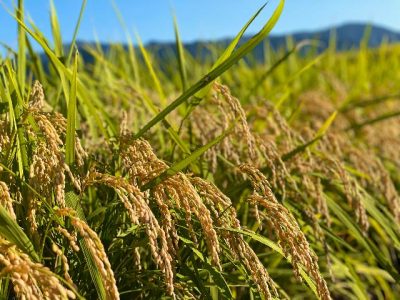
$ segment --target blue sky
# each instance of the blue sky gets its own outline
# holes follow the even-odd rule
[[[253,0],[146,0],[115,0],[121,11],[129,28],[132,32],[137,31],[145,42],[152,41],[170,41],[174,39],[172,23],[172,11],[176,13],[183,41],[189,41],[199,39],[213,39],[233,36],[249,18],[265,1]],[[348,22],[371,22],[400,31],[400,0],[286,0],[286,7],[274,33],[287,33],[304,30],[314,30]],[[79,35],[79,40],[93,40],[96,34],[101,41],[124,41],[124,34],[119,24],[111,4],[111,0],[89,0]],[[81,0],[54,0],[59,16],[64,39],[67,41],[71,39],[75,22],[78,16]],[[50,36],[49,15],[49,0],[25,0],[27,13],[31,17],[46,36]],[[0,42],[16,47],[16,28],[15,21],[6,13],[4,8],[0,5]],[[249,31],[254,32],[261,27],[279,0],[270,0],[265,10]],[[13,0],[0,0],[6,7],[12,7]]]

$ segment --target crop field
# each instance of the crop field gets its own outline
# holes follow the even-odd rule
[[[328,49],[320,52],[316,40],[296,44],[289,37],[283,49],[271,49],[267,38],[284,8],[284,0],[277,7],[267,6],[272,15],[250,40],[239,42],[256,13],[225,49],[213,48],[208,59],[191,56],[183,46],[175,20],[176,50],[167,58],[160,59],[137,39],[129,37],[127,45],[113,44],[108,51],[95,44],[84,48],[93,60],[86,62],[75,46],[76,34],[70,47],[65,47],[56,11],[52,5],[50,20],[53,36],[45,36],[26,15],[22,0],[12,13],[18,26],[18,46],[0,57],[0,299],[400,299],[400,46],[386,44],[374,49],[367,48],[368,33],[359,49],[338,53],[333,37]],[[266,51],[263,61],[252,58],[252,48],[264,42]]]

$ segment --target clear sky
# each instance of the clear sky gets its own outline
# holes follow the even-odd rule
[[[214,39],[224,37],[232,37],[258,8],[266,1],[264,0],[148,0],[115,0],[124,17],[129,28],[132,32],[137,31],[145,42],[152,41],[172,41],[174,38],[172,22],[172,12],[174,11],[177,17],[182,38],[185,42],[198,39]],[[274,33],[286,33],[304,30],[314,30],[348,22],[370,22],[400,31],[400,0],[286,0],[286,7]],[[111,0],[89,0],[79,35],[79,40],[94,40],[95,35],[102,41],[124,41],[124,34],[119,24],[111,4]],[[60,20],[64,41],[71,40],[75,22],[78,16],[81,0],[54,0]],[[31,17],[46,36],[50,37],[49,14],[49,0],[25,0],[27,14]],[[6,12],[4,8],[0,5],[0,42],[16,47],[16,27],[15,22]],[[263,13],[249,30],[254,32],[261,27],[279,0],[270,0]],[[0,0],[7,7],[12,7],[13,0]]]

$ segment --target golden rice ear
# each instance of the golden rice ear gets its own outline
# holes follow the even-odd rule
[[[72,234],[65,229],[60,226],[59,226],[55,229],[63,236],[68,240],[70,246],[73,251],[78,252],[80,251],[80,249],[77,243],[77,238],[75,234]]]
[[[119,299],[119,294],[114,275],[112,268],[102,243],[96,232],[89,227],[87,223],[77,217],[71,216],[71,223],[74,228],[84,240],[88,249],[91,253],[95,263],[101,275],[101,279],[104,285],[107,297],[107,299]]]
[[[5,240],[0,237],[0,262],[4,267],[0,274],[0,278],[9,275],[16,296],[21,299],[75,299],[76,297],[75,293],[71,290],[63,286],[58,277],[46,267],[39,263],[34,262],[25,254]]]
[[[147,202],[147,198],[145,194],[139,190],[139,188],[131,184],[123,178],[118,177],[93,171],[89,173],[89,174],[85,182],[86,187],[96,184],[102,184],[110,187],[114,189],[118,195],[120,200],[123,204],[132,223],[136,225],[145,225],[146,233],[149,239],[149,245],[153,258],[164,274],[168,292],[170,295],[174,295],[174,271],[172,267],[173,263],[171,253],[175,252],[171,246],[177,243],[177,234],[174,230],[174,242],[171,241],[171,236],[167,235],[166,231],[160,227],[158,222]],[[136,250],[134,254],[137,259],[138,257],[138,253]]]
[[[189,177],[190,181],[196,188],[199,194],[213,213],[217,225],[223,229],[216,232],[226,241],[226,242],[235,258],[241,260],[262,294],[268,299],[272,299],[272,294],[276,297],[278,297],[278,293],[275,286],[276,285],[259,259],[248,243],[244,240],[243,236],[224,229],[241,229],[241,225],[236,215],[236,211],[232,206],[231,200],[225,195],[214,185],[198,177]]]
[[[295,275],[300,280],[301,265],[305,267],[308,272],[312,275],[316,283],[318,293],[321,299],[331,299],[329,290],[326,283],[319,270],[318,261],[317,257],[311,248],[305,236],[291,213],[281,204],[276,199],[265,176],[257,169],[250,165],[243,165],[239,167],[242,172],[249,176],[252,185],[254,189],[254,193],[249,198],[250,203],[263,207],[266,211],[261,213],[262,219],[266,221],[268,225],[273,231],[282,246],[283,250],[287,256],[291,256]]]
[[[16,217],[13,206],[13,201],[10,194],[9,189],[6,183],[1,181],[0,182],[0,205],[2,205],[7,211],[14,220],[16,220]]]
[[[232,95],[228,87],[214,82],[214,89],[220,93],[232,111],[233,115],[233,119],[239,118],[240,129],[239,133],[241,138],[242,138],[246,141],[249,155],[249,159],[253,161],[256,160],[255,139],[250,129],[246,118],[246,114],[240,102],[237,98]]]
[[[65,280],[72,286],[76,287],[69,273],[69,269],[70,269],[68,261],[68,259],[64,254],[62,250],[54,243],[52,243],[52,251],[56,254],[58,258],[60,258],[63,271],[63,275]]]
[[[338,175],[342,183],[347,201],[351,208],[354,209],[357,221],[364,233],[366,233],[370,225],[368,221],[368,218],[366,210],[362,202],[361,196],[358,190],[357,184],[347,173],[342,163],[337,159],[333,159],[333,164]]]
[[[187,225],[193,241],[197,242],[191,219],[193,214],[198,218],[204,234],[207,247],[211,255],[214,264],[220,267],[219,246],[218,238],[213,227],[213,222],[210,212],[202,202],[194,187],[183,173],[178,173],[158,184],[152,191],[157,203],[163,202],[171,206],[172,209],[175,204],[178,208],[182,208],[185,212],[186,225]],[[138,184],[142,186],[160,174],[167,169],[167,165],[157,158],[148,142],[141,140],[123,140],[123,144],[121,152],[122,157],[133,184]],[[165,210],[166,208],[161,206],[160,209]],[[171,242],[168,244],[175,244],[175,242]],[[174,202],[170,201],[170,196]]]
[[[11,141],[10,136],[10,125],[8,121],[6,120],[0,120],[0,159],[4,155],[11,145],[10,144]]]
[[[198,143],[205,145],[228,129],[231,124],[235,124],[233,130],[220,142],[205,152],[204,157],[208,162],[212,172],[216,172],[218,165],[218,156],[222,156],[232,163],[237,164],[248,162],[258,163],[259,159],[256,152],[255,145],[255,139],[250,129],[245,112],[239,100],[231,94],[230,90],[225,86],[218,83],[213,83],[213,94],[204,100],[204,104],[198,107],[191,113],[190,118],[192,133]]]
[[[40,82],[36,80],[33,85],[29,99],[29,108],[33,110],[36,110],[40,111],[43,109],[45,101],[45,97],[43,87]]]
[[[65,188],[68,178],[77,191],[81,191],[81,182],[74,176],[69,167],[65,162],[64,144],[67,122],[65,118],[59,113],[46,113],[42,111],[44,103],[44,95],[43,88],[37,80],[33,85],[30,97],[29,109],[25,113],[34,119],[35,127],[30,122],[26,124],[30,139],[35,140],[29,173],[29,184],[34,190],[28,189],[28,208],[27,217],[30,224],[30,230],[33,234],[38,228],[37,220],[38,202],[39,204],[38,194],[51,199],[54,193],[55,205],[61,208],[65,208]],[[78,138],[75,141],[76,167],[82,167],[87,157],[87,153],[82,147]]]

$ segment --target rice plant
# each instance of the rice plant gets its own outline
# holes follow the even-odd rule
[[[284,8],[283,0],[274,8],[268,5],[254,14],[225,50],[211,49],[218,56],[212,61],[192,57],[181,42],[178,23],[175,18],[176,50],[169,59],[161,60],[137,38],[137,48],[121,17],[121,22],[128,35],[128,45],[113,44],[106,53],[100,45],[85,46],[93,60],[89,62],[79,55],[75,43],[86,2],[82,6],[70,48],[65,48],[55,7],[51,4],[52,37],[45,37],[33,22],[25,18],[24,3],[20,0],[11,14],[18,25],[18,49],[8,52],[0,61],[0,295],[4,299],[275,299],[397,299],[400,294],[400,197],[400,113],[399,109],[400,47],[385,44],[376,49],[368,49],[365,42],[359,50],[336,53],[334,39],[329,50],[319,54],[312,41],[295,45],[288,39],[286,48],[268,51],[265,61],[252,60],[252,49],[267,38]],[[270,9],[271,16],[257,34],[245,42],[240,42],[243,35],[262,9]],[[40,45],[41,52],[34,51],[34,44]]]

